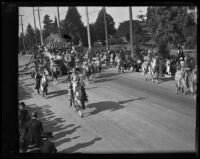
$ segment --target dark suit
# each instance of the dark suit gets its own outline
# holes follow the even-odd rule
[[[40,138],[43,131],[43,127],[41,122],[36,119],[32,119],[26,123],[26,126],[25,133],[28,144],[40,144]]]
[[[57,151],[57,150],[52,142],[48,141],[44,141],[40,148],[40,152],[43,153],[56,153]]]
[[[36,88],[39,94],[40,85],[40,82],[41,78],[42,78],[40,74],[37,73],[36,76],[36,83],[35,90]]]

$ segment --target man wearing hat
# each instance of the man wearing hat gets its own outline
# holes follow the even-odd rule
[[[40,86],[40,82],[42,77],[38,71],[37,71],[35,75],[36,85],[35,84],[35,89],[37,89],[38,94],[40,94],[40,90],[39,92]]]
[[[188,74],[189,70],[190,72],[189,58],[188,56],[185,56],[183,66],[184,75],[184,79],[188,88],[189,88]]]
[[[37,112],[33,112],[32,115],[32,119],[27,122],[26,125],[25,130],[25,134],[28,144],[39,145],[40,143],[40,138],[43,131],[43,127],[42,122],[40,122],[37,118],[38,114]]]
[[[28,112],[25,108],[25,103],[24,102],[20,102],[19,105],[19,121],[21,126],[24,127],[26,122],[30,119],[30,117]]]
[[[51,137],[52,139],[53,137],[53,136],[51,132],[46,132],[42,134],[41,137],[43,141],[42,142],[40,148],[40,152],[43,153],[49,153],[54,154],[58,151],[57,150],[53,142],[49,141]]]

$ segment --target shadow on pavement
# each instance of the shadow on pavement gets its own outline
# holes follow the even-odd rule
[[[62,150],[61,153],[71,153],[76,151],[82,148],[87,147],[94,144],[95,142],[100,140],[103,138],[99,137],[97,138],[96,138],[88,142],[80,143],[77,144],[69,148]]]
[[[100,78],[104,78],[120,75],[118,73],[102,73]]]
[[[111,101],[105,101],[103,102],[93,103],[86,106],[88,108],[95,108],[95,110],[94,110],[89,114],[92,115],[90,114],[94,115],[100,112],[107,110],[113,111],[121,109],[125,107],[125,106],[119,104],[119,103]]]
[[[76,139],[80,137],[81,136],[76,136],[72,138],[67,138],[60,140],[56,142],[54,142],[54,143],[56,147],[63,144],[64,143],[72,141],[74,139]]]
[[[20,86],[22,87],[26,87],[30,86],[35,85],[35,83],[31,83],[29,84]]]
[[[99,87],[89,87],[91,88],[86,88],[86,90],[88,90],[97,88]]]
[[[170,81],[175,80],[171,77],[165,77],[163,78],[155,78],[160,81],[157,83],[159,84]]]
[[[31,94],[35,92],[31,89],[33,88],[31,88],[20,86],[18,88],[18,100],[20,101],[21,100],[25,100],[33,97],[32,96]]]
[[[57,91],[49,92],[47,96],[48,99],[59,96],[66,94],[67,94],[67,86],[65,90],[61,90]]]
[[[117,102],[120,104],[123,104],[131,102],[138,100],[146,99],[144,97],[140,97],[140,98],[133,99],[121,101]]]
[[[54,135],[54,140],[58,140],[58,139],[67,135],[69,135],[76,131],[78,128],[81,128],[81,126],[77,126],[71,129],[72,130],[62,131]],[[70,126],[64,127],[66,128],[74,126],[74,124],[73,124]]]
[[[118,78],[100,78],[102,79],[98,79],[94,81],[94,83],[98,83],[102,82],[111,81],[116,79]]]
[[[76,139],[80,137],[81,136],[77,136],[72,138],[66,138],[63,137],[67,137],[67,135],[69,135],[73,133],[79,128],[81,128],[81,126],[77,126],[71,129],[66,131],[62,131],[54,135],[54,138],[53,138],[55,146],[58,146],[66,142],[68,142],[72,140],[72,139]],[[64,139],[60,140],[58,139],[63,138],[64,138]],[[65,129],[69,127],[68,125]]]

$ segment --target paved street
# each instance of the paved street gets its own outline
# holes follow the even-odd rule
[[[185,96],[181,94],[177,95],[174,80],[167,78],[160,80],[158,84],[153,83],[149,80],[145,82],[141,73],[135,72],[125,71],[125,74],[118,74],[116,68],[110,68],[102,71],[102,78],[96,79],[89,85],[86,84],[86,92],[89,97],[89,101],[86,105],[86,110],[84,110],[82,119],[74,109],[69,107],[69,101],[67,95],[67,89],[69,84],[66,80],[66,76],[59,77],[57,86],[50,82],[48,87],[49,93],[46,100],[34,90],[35,82],[29,75],[20,75],[18,84],[19,90],[19,100],[23,100],[27,105],[29,112],[35,111],[39,111],[39,120],[43,121],[44,130],[53,132],[54,136],[53,140],[59,152],[64,153],[70,153],[85,152],[94,153],[101,152],[105,153],[118,152],[130,153],[139,152],[172,152],[188,151],[190,152],[195,150],[195,135],[196,113],[196,102],[192,95],[189,94]],[[19,58],[19,65],[24,65],[28,61],[30,57],[23,56]]]

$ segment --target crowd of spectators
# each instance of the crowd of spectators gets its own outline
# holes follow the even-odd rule
[[[24,102],[20,102],[18,106],[18,118],[19,138],[19,152],[22,153],[51,153],[53,154],[57,152],[56,148],[53,142],[50,141],[51,138],[53,138],[53,136],[51,132],[45,132],[43,128],[43,124],[42,122],[38,120],[39,112],[32,112],[31,117],[29,113],[29,112],[26,108],[26,106]]]

